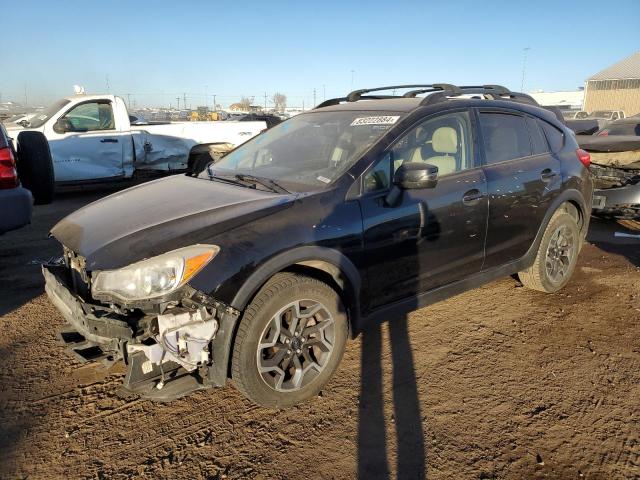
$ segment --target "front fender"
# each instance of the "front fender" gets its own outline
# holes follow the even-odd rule
[[[318,262],[318,268],[330,274],[343,289],[345,294],[349,296],[354,312],[359,312],[359,299],[361,288],[361,277],[355,265],[343,254],[337,250],[331,248],[315,246],[303,246],[284,252],[273,257],[257,268],[238,290],[231,303],[232,308],[242,311],[257,292],[274,274],[294,265],[308,265],[315,268],[311,262]],[[323,268],[322,264],[326,264],[329,268]]]

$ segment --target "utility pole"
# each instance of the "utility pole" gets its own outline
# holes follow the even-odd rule
[[[180,97],[178,97],[180,96],[176,97],[177,103],[177,109],[180,110]]]
[[[27,87],[27,85],[25,81],[24,88],[24,94],[25,108],[28,104]]]
[[[186,110],[187,106],[186,97],[186,93],[183,93],[183,108],[185,108]]]
[[[267,109],[267,94],[268,93],[264,92],[264,109],[265,113]]]
[[[213,103],[214,111],[217,111],[216,99],[216,95],[214,93],[213,98]]]
[[[530,47],[526,47],[524,48],[523,49],[523,55],[522,72],[521,87],[520,92],[524,92],[525,75],[528,52],[530,49]]]
[[[105,78],[106,83],[106,87],[107,93],[110,93],[110,86],[109,79],[109,75],[107,74]]]
[[[314,87],[313,94],[313,106],[315,107],[317,105],[316,102],[316,90]]]
[[[128,109],[130,110],[131,108],[130,93],[125,94],[127,95],[127,99]]]

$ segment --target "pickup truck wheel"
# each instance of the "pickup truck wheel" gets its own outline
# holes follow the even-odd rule
[[[289,407],[317,395],[336,369],[342,357],[348,333],[346,312],[337,293],[327,285],[313,278],[291,273],[279,273],[274,276],[258,293],[245,311],[239,327],[234,346],[232,364],[232,379],[236,387],[248,398],[259,405],[280,408]]]
[[[553,293],[564,287],[569,280],[575,268],[581,244],[581,237],[575,217],[565,209],[561,208],[554,213],[546,229],[541,242],[533,265],[527,269],[518,273],[519,278],[523,285],[532,289],[548,293]]]
[[[22,184],[26,189],[30,190],[34,198],[34,204],[47,204],[52,202],[55,188],[55,181],[54,172],[51,155],[48,142],[45,136],[41,132],[33,131],[25,131],[18,134],[17,145],[18,143],[17,154],[18,158],[17,165],[18,175]]]

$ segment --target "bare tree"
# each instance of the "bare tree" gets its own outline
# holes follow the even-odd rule
[[[274,105],[274,109],[277,111],[282,112],[285,110],[287,102],[287,96],[284,94],[279,93],[275,93],[272,97],[271,101]]]
[[[251,105],[253,104],[254,99],[255,98],[251,97],[242,96],[240,101],[239,104],[242,108],[243,110],[248,111],[251,109]]]

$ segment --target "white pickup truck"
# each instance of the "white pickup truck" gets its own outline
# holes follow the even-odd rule
[[[112,95],[75,95],[60,100],[22,124],[7,126],[8,135],[15,140],[22,169],[21,176],[26,187],[32,190],[37,203],[47,203],[47,197],[53,195],[54,185],[63,185],[130,178],[141,171],[186,171],[192,168],[196,159],[213,145],[224,145],[228,148],[241,144],[267,128],[265,121],[239,122],[177,122],[132,124],[123,98]],[[39,137],[42,143],[48,143],[51,157],[46,159],[46,145],[27,145],[38,142]],[[42,134],[25,134],[28,132],[39,132]]]

